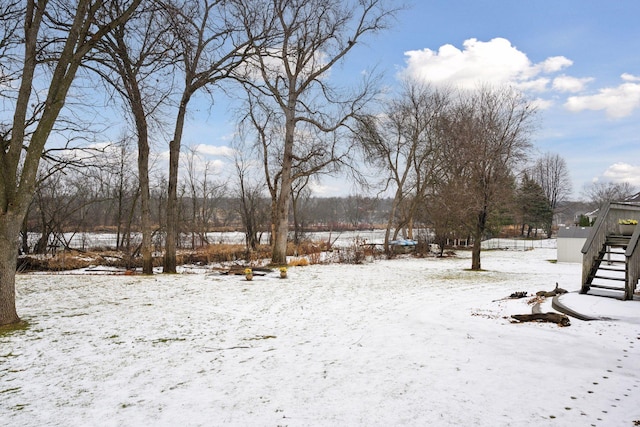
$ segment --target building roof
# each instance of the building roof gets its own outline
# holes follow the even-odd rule
[[[568,227],[559,227],[557,237],[560,238],[587,238],[592,230],[592,227],[577,227],[572,226]]]
[[[637,193],[625,199],[624,202],[639,203],[640,203],[640,192]]]

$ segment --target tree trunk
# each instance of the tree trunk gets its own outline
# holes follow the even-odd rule
[[[142,272],[146,275],[153,275],[152,242],[151,219],[149,176],[149,155],[148,126],[144,106],[136,77],[132,73],[128,73],[127,78],[132,84],[128,85],[129,96],[132,112],[134,117],[137,135],[138,159],[137,158],[139,191],[141,204],[140,210],[141,220],[140,226],[142,234],[141,251],[143,262]]]
[[[123,207],[124,199],[124,155],[124,147],[121,151],[120,166],[118,181],[118,199],[116,221],[117,232],[116,239],[116,250],[121,250],[123,245],[124,236],[122,234]]]
[[[484,233],[486,227],[487,213],[485,207],[478,216],[478,217],[475,229],[473,235],[474,242],[472,248],[472,264],[471,269],[475,271],[481,270],[481,245],[482,237]]]
[[[276,265],[284,265],[287,263],[286,254],[288,239],[288,219],[292,185],[292,168],[295,125],[294,115],[295,113],[295,102],[290,99],[288,111],[286,112],[284,149],[281,178],[280,193],[277,198],[275,206],[274,227],[275,235],[273,239],[272,254],[272,263]]]
[[[472,248],[472,265],[471,269],[474,270],[481,270],[481,242],[480,238],[475,238],[474,236],[474,240]]]
[[[288,239],[288,215],[290,194],[290,180],[285,179],[285,174],[283,173],[283,183],[276,207],[275,233],[272,256],[272,263],[276,265],[283,265],[287,263],[286,254]],[[289,181],[288,184],[284,181]]]
[[[141,200],[141,218],[142,240],[141,250],[143,261],[143,274],[148,275],[153,274],[153,262],[151,248],[152,244],[151,231],[150,197],[148,168],[149,150],[148,141],[146,137],[143,142],[139,137],[138,146],[138,161],[139,181]]]
[[[301,235],[300,226],[298,220],[298,198],[294,196],[291,201],[292,205],[293,222],[294,226],[294,232],[293,241],[295,245],[299,245]]]
[[[395,193],[390,212],[388,217],[383,247],[385,253],[388,257],[390,254],[390,248],[389,246],[391,230],[396,214],[397,209],[400,203],[401,197],[401,190],[402,189],[398,188]],[[394,239],[397,238],[398,228],[396,227],[394,231]]]
[[[167,197],[166,218],[166,231],[165,250],[163,268],[163,273],[176,273],[177,263],[176,257],[177,245],[176,239],[177,229],[177,178],[179,158],[179,147],[173,139],[170,144],[169,176]]]
[[[0,155],[3,166],[0,175],[0,285],[0,325],[19,321],[15,306],[15,276],[19,243],[18,240],[20,228],[35,191],[39,162],[47,141],[60,112],[64,106],[67,94],[81,62],[88,51],[108,32],[116,26],[127,20],[139,5],[140,0],[133,0],[125,11],[114,20],[98,27],[98,31],[90,33],[95,27],[87,23],[94,22],[96,15],[102,11],[104,5],[96,7],[92,2],[81,0],[76,3],[76,11],[71,13],[73,19],[68,34],[60,34],[62,50],[57,58],[48,64],[52,67],[48,89],[36,127],[27,139],[25,138],[28,120],[27,113],[32,101],[33,82],[38,62],[39,42],[38,38],[43,18],[57,11],[49,10],[46,2],[27,2],[25,29],[23,42],[24,54],[22,72],[13,114],[10,143],[5,145],[4,140]],[[24,144],[28,138],[29,143],[25,152]]]
[[[12,213],[0,214],[0,325],[10,324],[19,322],[19,317],[17,313],[15,302],[15,280],[18,252],[18,239],[22,221],[21,217]]]
[[[179,158],[181,142],[189,97],[186,93],[182,99],[178,112],[173,140],[169,144],[170,153],[169,166],[169,176],[167,197],[166,220],[166,234],[165,251],[163,269],[163,273],[176,273],[177,262],[176,258],[178,225],[178,213],[177,184],[179,164]]]

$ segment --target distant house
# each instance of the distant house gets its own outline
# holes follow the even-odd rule
[[[591,224],[595,224],[594,223],[597,218],[598,212],[599,214],[599,209],[597,209],[590,212],[583,214],[589,219],[589,223]]]
[[[640,204],[640,192],[639,192],[635,194],[624,199],[624,200],[620,201],[621,203],[625,203]],[[600,211],[600,209],[596,209],[594,210],[584,214],[589,220],[591,224],[593,224],[597,218],[598,215]],[[576,219],[577,221],[577,217],[576,215]]]
[[[591,231],[591,227],[577,227],[572,226],[568,227],[561,227],[558,229],[557,240],[557,262],[578,263],[583,263],[583,255],[581,251]]]

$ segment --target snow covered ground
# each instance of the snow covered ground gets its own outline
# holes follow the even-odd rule
[[[502,299],[517,291],[553,290],[556,282],[572,292],[579,288],[581,265],[555,263],[556,249],[540,248],[526,251],[483,251],[483,272],[469,272],[470,254],[458,251],[458,258],[378,260],[366,265],[318,265],[290,268],[288,279],[278,279],[277,271],[246,282],[243,277],[201,273],[166,276],[24,275],[17,278],[18,310],[30,327],[0,335],[0,418],[5,425],[30,426],[559,426],[633,426],[640,418],[640,303],[566,294],[570,306],[621,320],[585,322],[574,319],[566,329],[550,323],[510,323],[509,315],[532,313],[526,299]]]

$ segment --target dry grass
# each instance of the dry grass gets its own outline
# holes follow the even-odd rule
[[[326,249],[326,242],[310,241],[302,241],[301,243],[295,244],[291,242],[288,243],[287,252],[287,256],[298,256],[314,254],[320,253]]]
[[[98,250],[87,252],[83,252],[72,250],[65,250],[52,255],[28,255],[20,258],[18,267],[18,271],[59,271],[80,269],[92,266],[108,266],[129,269],[142,267],[142,256],[133,256],[126,253],[110,250]],[[176,262],[180,265],[192,264],[197,265],[206,265],[218,263],[230,263],[241,262],[256,265],[271,257],[271,247],[267,245],[261,245],[255,250],[248,250],[246,246],[241,244],[213,244],[194,250],[179,250],[176,256]],[[304,266],[312,264],[318,264],[322,262],[322,253],[326,248],[326,242],[305,241],[296,245],[289,243],[286,256],[290,257],[289,266]],[[154,266],[162,266],[162,257],[155,257],[153,261]]]
[[[18,271],[58,271],[85,268],[93,265],[102,264],[100,257],[96,254],[83,253],[76,251],[64,251],[51,255],[39,255],[27,256],[20,258],[18,265]]]
[[[307,257],[295,257],[297,258],[292,258],[288,263],[289,266],[307,266],[311,263]]]

